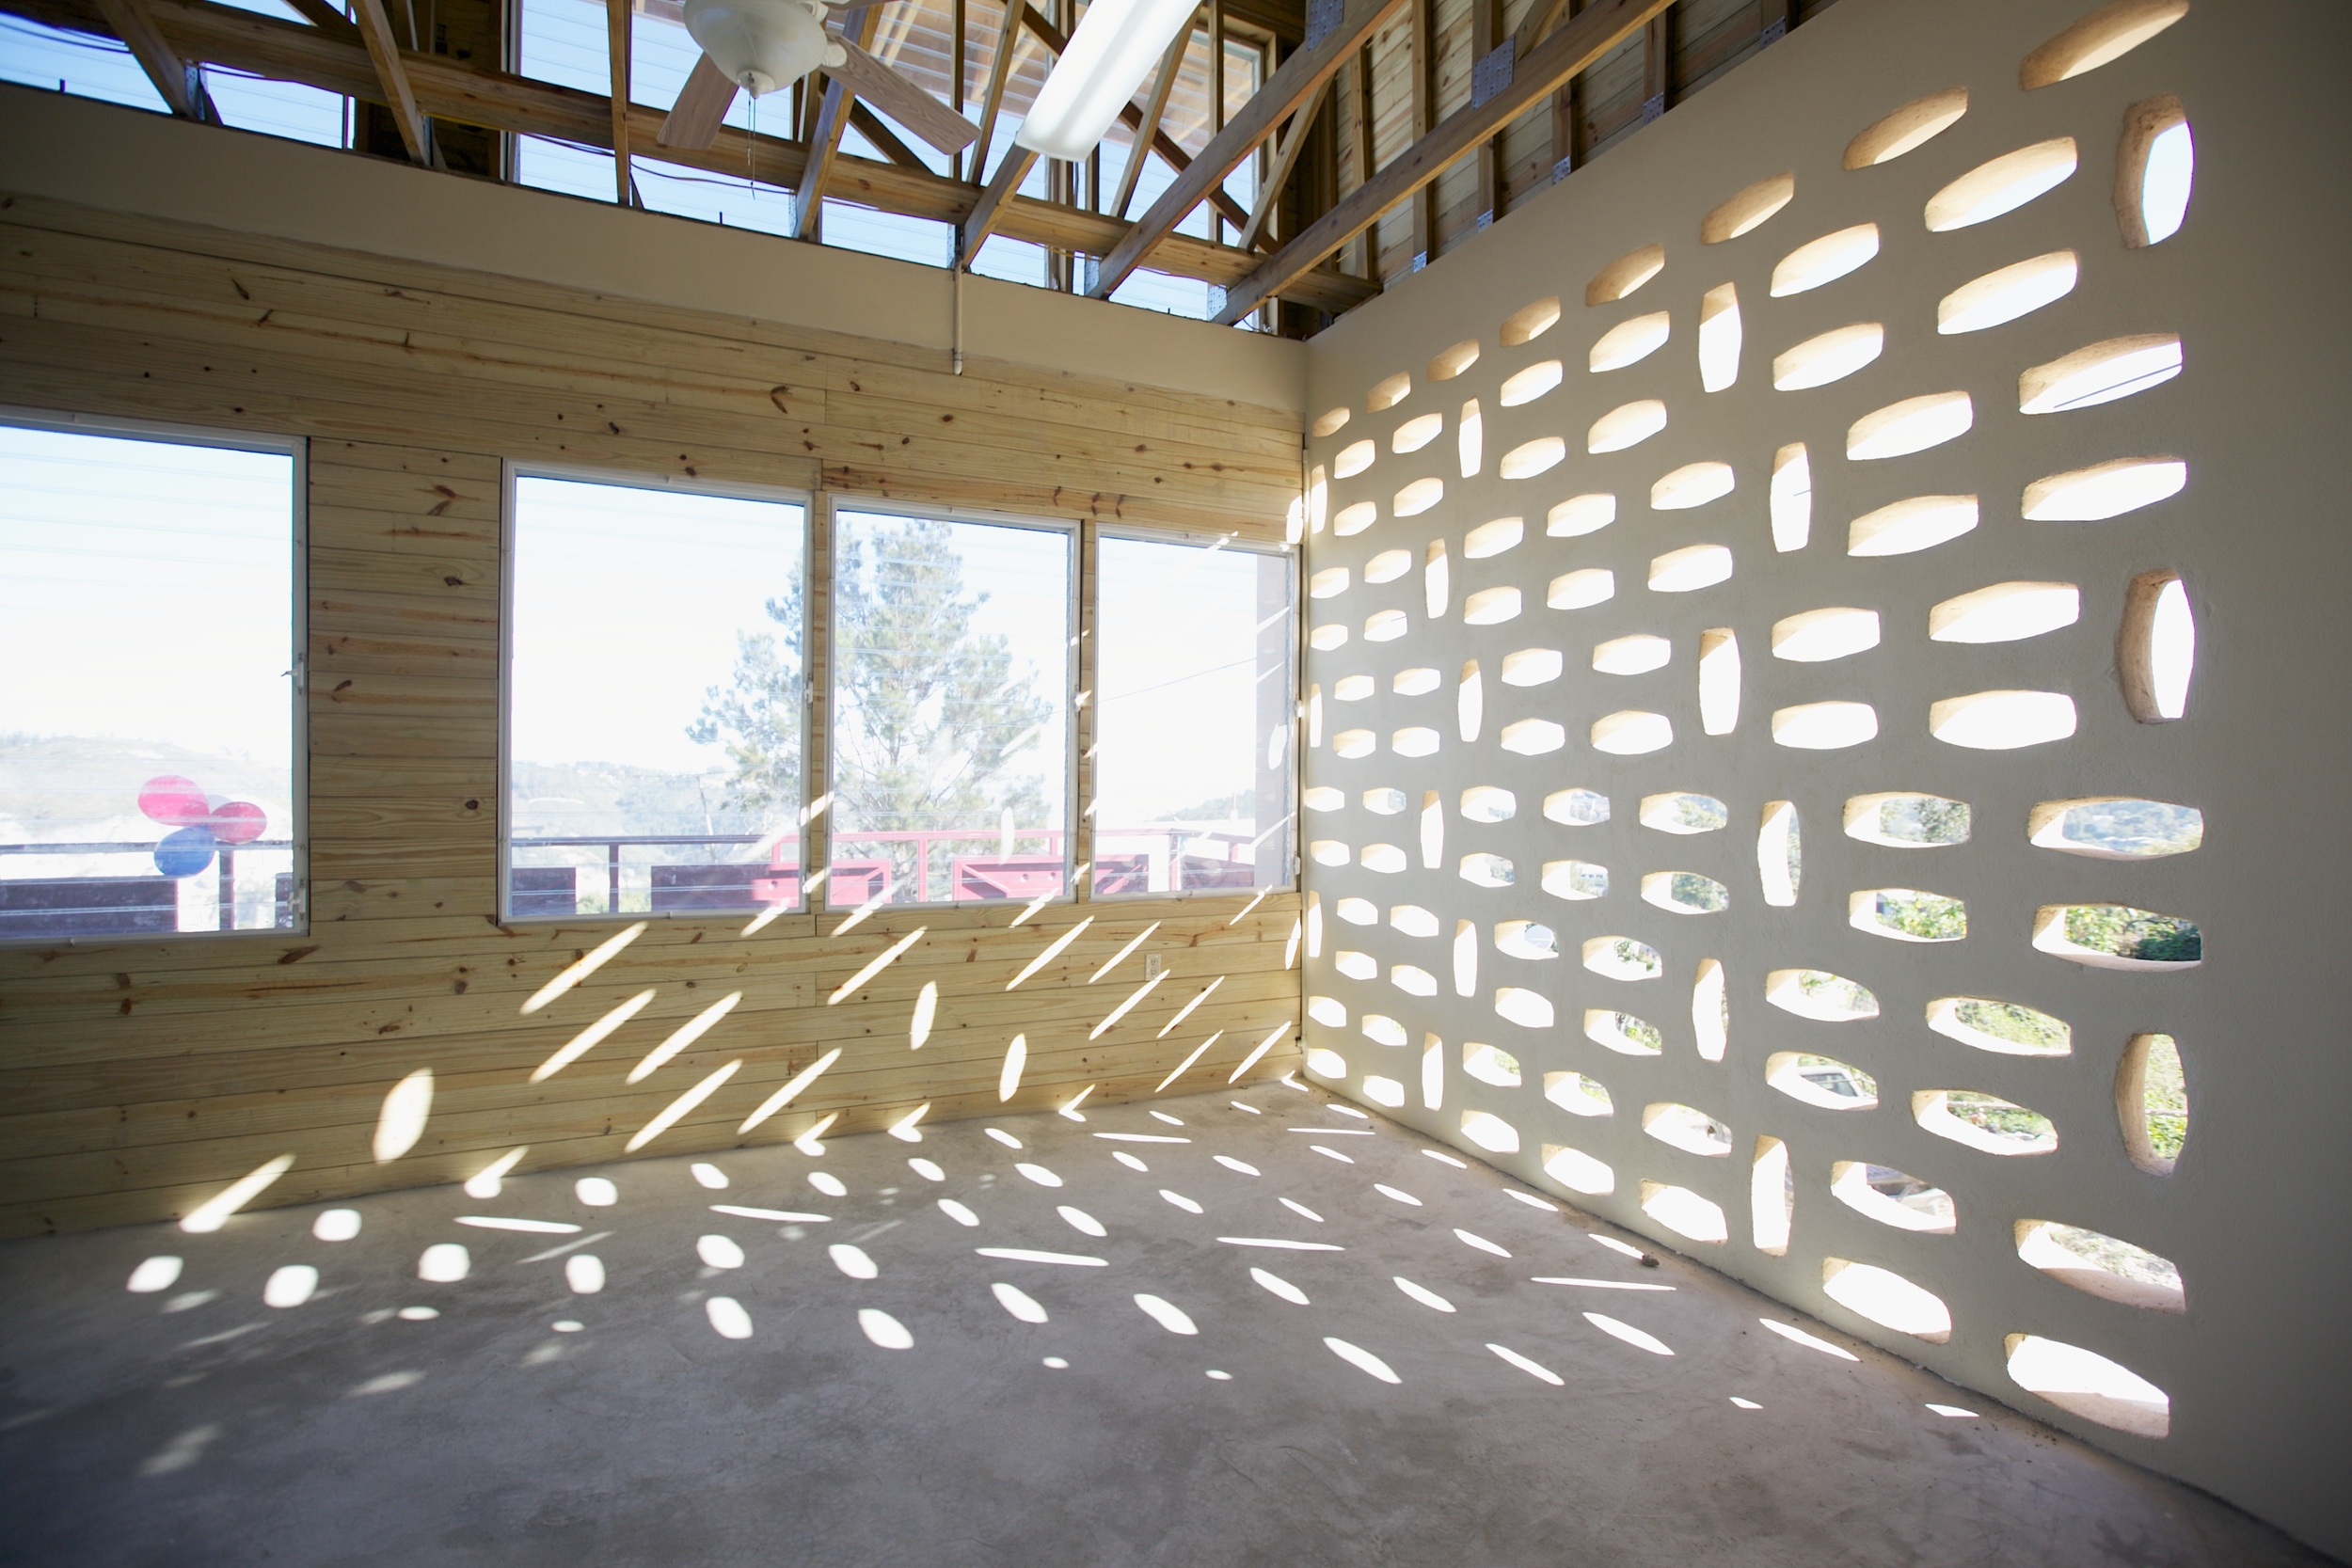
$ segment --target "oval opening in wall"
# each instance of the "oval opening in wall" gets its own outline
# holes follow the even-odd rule
[[[1613,1115],[1613,1104],[1608,1089],[1597,1080],[1576,1071],[1555,1071],[1543,1074],[1544,1098],[1573,1115],[1590,1117],[1608,1117]]]
[[[1797,902],[1801,878],[1801,832],[1798,814],[1792,801],[1779,800],[1768,803],[1762,813],[1756,850],[1760,886],[1765,904],[1776,908],[1793,907]]]
[[[1792,1227],[1795,1196],[1793,1176],[1786,1142],[1777,1138],[1762,1135],[1756,1138],[1750,1176],[1750,1202],[1753,1238],[1757,1250],[1771,1256],[1786,1256]]]
[[[1685,1187],[1645,1180],[1641,1186],[1643,1211],[1666,1228],[1689,1240],[1718,1244],[1728,1240],[1727,1220],[1720,1206]]]
[[[1717,461],[1703,461],[1683,466],[1661,477],[1651,488],[1651,505],[1654,511],[1676,511],[1692,509],[1729,494],[1736,484],[1735,471],[1729,464]]]
[[[2169,1407],[2166,1392],[2114,1361],[2082,1348],[2033,1335],[2012,1334],[2006,1337],[2008,1374],[2019,1386],[2086,1420],[2142,1437],[2162,1438],[2169,1433]]]
[[[2062,1056],[2071,1053],[2071,1026],[2054,1016],[2016,1004],[1974,997],[1943,997],[1926,1005],[1926,1022],[1931,1031],[1973,1048],[2001,1054],[2033,1056]]]
[[[1646,399],[1623,404],[1597,419],[1588,430],[1588,453],[1598,454],[1629,449],[1665,429],[1668,422],[1667,406],[1661,400]]]
[[[1562,361],[1550,358],[1529,366],[1506,378],[1501,386],[1498,396],[1501,406],[1507,408],[1524,405],[1544,396],[1561,384],[1564,372]]]
[[[2137,721],[2147,723],[2171,721],[2184,717],[2195,664],[2196,634],[2194,618],[2185,583],[2175,572],[2161,570],[2138,574],[2129,586],[2118,643],[2118,668],[2126,708]]]
[[[2183,972],[2201,962],[2201,928],[2196,923],[2178,916],[2116,904],[2043,905],[2037,912],[2031,936],[2034,948],[2087,967],[2145,973]]]
[[[2097,1298],[2125,1306],[2177,1314],[2185,1312],[2185,1289],[2180,1272],[2170,1259],[2105,1233],[2052,1221],[2026,1219],[2014,1222],[2018,1258],[2049,1276]]]
[[[1442,683],[1442,676],[1437,669],[1426,667],[1413,667],[1397,672],[1391,681],[1391,689],[1395,694],[1410,696],[1425,694],[1437,690]]]
[[[1842,160],[1844,169],[1854,170],[1892,161],[1919,147],[1959,120],[1966,113],[1970,96],[1965,87],[1956,87],[1916,99],[1885,115],[1851,140]]]
[[[1441,737],[1435,729],[1424,726],[1406,726],[1392,732],[1391,738],[1391,749],[1401,756],[1418,757],[1435,754],[1440,749]]]
[[[1867,414],[1849,427],[1845,455],[1851,461],[1872,461],[1911,454],[1948,442],[1968,432],[1973,425],[1973,404],[1967,392],[1955,390],[1907,399]]]
[[[1425,477],[1411,482],[1397,491],[1392,501],[1393,515],[1400,518],[1416,515],[1431,509],[1442,499],[1444,492],[1442,481],[1435,477]]]
[[[1874,1077],[1858,1068],[1831,1057],[1809,1053],[1781,1052],[1769,1055],[1765,1069],[1766,1085],[1791,1098],[1823,1109],[1839,1111],[1867,1110],[1878,1104],[1878,1088]]]
[[[1609,876],[1606,867],[1577,860],[1561,860],[1543,863],[1540,885],[1547,894],[1570,901],[1584,901],[1605,896],[1609,887]]]
[[[1534,756],[1546,754],[1564,749],[1565,742],[1565,732],[1563,726],[1552,721],[1537,719],[1525,719],[1504,725],[1497,737],[1502,749],[1518,755]]]
[[[1379,962],[1370,955],[1359,951],[1342,949],[1334,955],[1334,967],[1343,975],[1356,980],[1369,980],[1378,977]]]
[[[1500,625],[1517,618],[1521,612],[1521,592],[1516,587],[1505,585],[1475,591],[1463,602],[1463,618],[1466,624],[1473,626]]]
[[[1332,597],[1345,592],[1350,587],[1350,574],[1348,568],[1342,566],[1322,569],[1314,573],[1310,580],[1311,598],[1320,599]]]
[[[1928,631],[1931,640],[1947,642],[1988,643],[2024,640],[2072,625],[2080,618],[2080,591],[2076,585],[2063,582],[2014,581],[1995,584],[1937,603],[1931,610]]]
[[[1564,669],[1564,658],[1561,650],[1549,648],[1528,648],[1504,655],[1501,669],[1501,680],[1505,686],[1529,687],[1545,684],[1559,678]]]
[[[1461,790],[1456,808],[1466,820],[1490,824],[1509,820],[1516,815],[1517,800],[1512,791],[1496,785],[1470,785]]]
[[[1410,571],[1412,564],[1411,552],[1402,549],[1390,549],[1376,554],[1365,565],[1363,577],[1366,584],[1380,584],[1398,579]]]
[[[1495,992],[1495,1012],[1505,1020],[1528,1028],[1550,1028],[1556,1018],[1551,1003],[1540,994],[1522,988],[1503,987]]]
[[[1407,801],[1403,790],[1391,786],[1377,786],[1363,790],[1360,798],[1363,808],[1377,815],[1390,816],[1400,815],[1406,809]]]
[[[1926,1234],[1953,1234],[1956,1227],[1956,1207],[1949,1194],[1898,1169],[1859,1161],[1835,1161],[1832,1165],[1831,1190],[1834,1196],[1851,1209],[1890,1227]]]
[[[1930,708],[1930,730],[1936,738],[1949,744],[1976,750],[2010,750],[2072,737],[2076,728],[2076,710],[2072,698],[2062,693],[2022,690],[1994,690],[1937,701]]]
[[[1557,296],[1547,296],[1513,311],[1501,325],[1499,340],[1503,347],[1518,346],[1539,337],[1559,320],[1562,304]]]
[[[1390,609],[1374,612],[1364,623],[1363,635],[1367,641],[1376,642],[1401,639],[1408,633],[1409,626],[1406,612],[1401,610]]]
[[[1352,413],[1349,407],[1343,405],[1327,410],[1316,418],[1311,426],[1311,435],[1316,438],[1323,438],[1334,435],[1347,424]]]
[[[1641,1125],[1645,1133],[1675,1148],[1708,1158],[1728,1157],[1734,1141],[1731,1130],[1708,1113],[1679,1102],[1652,1102],[1643,1109]]]
[[[2127,248],[2138,248],[2166,240],[2182,228],[2190,199],[2194,176],[2194,137],[2178,97],[2168,93],[2137,103],[2126,111],[2113,200]]]
[[[1987,1153],[2003,1156],[2028,1156],[2053,1152],[2058,1145],[2058,1132],[2047,1117],[2000,1098],[1974,1091],[1939,1089],[1915,1092],[1911,1099],[1915,1119],[1927,1132]]]
[[[1855,373],[1876,360],[1884,349],[1884,330],[1882,324],[1865,323],[1839,327],[1808,339],[1775,357],[1773,364],[1773,386],[1778,390],[1808,389],[1830,384]]]
[[[1836,750],[1864,744],[1875,738],[1879,733],[1876,712],[1870,704],[1832,700],[1775,709],[1772,719],[1772,735],[1776,745],[1807,750]]]
[[[1391,435],[1391,449],[1394,453],[1403,454],[1418,451],[1438,438],[1444,429],[1444,415],[1434,412],[1414,417],[1401,423]]]
[[[1672,744],[1674,735],[1671,721],[1665,715],[1639,710],[1619,710],[1593,722],[1590,732],[1590,743],[1598,751],[1617,755],[1641,755],[1663,750]]]
[[[1359,501],[1343,507],[1332,515],[1332,527],[1336,537],[1349,537],[1369,528],[1377,518],[1376,503],[1369,501]]]
[[[1865,223],[1830,233],[1791,250],[1773,269],[1770,289],[1772,297],[1784,297],[1811,291],[1852,273],[1877,256],[1882,241],[1877,224]]]
[[[1665,254],[1662,245],[1653,244],[1628,252],[1610,262],[1594,275],[1585,291],[1585,303],[1590,308],[1620,300],[1631,294],[1657,275],[1664,265]]]
[[[1966,802],[1933,795],[1901,791],[1872,793],[1851,797],[1844,803],[1843,827],[1846,835],[1864,842],[1899,848],[1931,847],[1965,844],[1971,836],[1971,810]]]
[[[1615,1053],[1638,1056],[1655,1056],[1662,1053],[1662,1037],[1654,1025],[1633,1015],[1612,1009],[1589,1009],[1583,1015],[1582,1027],[1587,1038]]]
[[[1547,1175],[1570,1190],[1590,1196],[1606,1196],[1614,1189],[1613,1170],[1609,1165],[1571,1147],[1546,1143],[1542,1148],[1543,1167]]]
[[[1315,785],[1302,791],[1302,802],[1309,810],[1320,813],[1327,813],[1345,809],[1344,792],[1329,785]]]
[[[1509,920],[1497,923],[1493,931],[1493,941],[1497,951],[1508,957],[1527,961],[1547,961],[1559,959],[1556,935],[1550,927],[1540,923],[1524,920]]]
[[[1552,507],[1547,515],[1547,535],[1550,537],[1571,537],[1591,533],[1608,526],[1615,520],[1617,509],[1614,494],[1596,493],[1574,497]]]
[[[1671,338],[1671,313],[1661,310],[1628,319],[1612,328],[1596,341],[1588,354],[1588,372],[1595,373],[1607,372],[1640,362],[1664,345]]]
[[[1388,844],[1372,844],[1364,847],[1359,853],[1359,863],[1365,869],[1384,874],[1403,873],[1407,867],[1408,862],[1404,850],[1396,846]]]
[[[1521,517],[1510,516],[1494,519],[1472,528],[1464,538],[1464,554],[1466,559],[1475,560],[1491,558],[1516,547],[1524,537],[1524,523]]]
[[[1434,382],[1454,378],[1476,363],[1480,356],[1480,344],[1477,339],[1469,339],[1455,343],[1433,358],[1427,368],[1427,378]]]
[[[1945,232],[1987,222],[2028,203],[2072,176],[2078,164],[2076,144],[2071,136],[2060,136],[2025,147],[1984,163],[1951,182],[1930,198],[1925,211],[1926,227],[1932,232]]]
[[[1633,634],[1598,643],[1592,652],[1592,668],[1598,673],[1622,675],[1639,674],[1663,667],[1671,658],[1672,644],[1668,639],[1647,634]]]
[[[1567,453],[1565,440],[1557,436],[1542,436],[1518,445],[1503,454],[1498,465],[1498,474],[1502,479],[1514,480],[1534,477],[1549,470],[1563,461]]]
[[[2062,412],[2115,401],[2148,389],[2178,376],[2185,361],[2179,335],[2171,333],[2147,333],[2107,340],[2027,370],[2019,378],[2020,412],[2030,415]]]
[[[2073,78],[2109,63],[2172,25],[2189,11],[2189,0],[2116,0],[2084,16],[2032,50],[2020,64],[2020,87],[2029,91]]]
[[[1949,293],[1938,303],[1938,334],[1955,335],[1991,328],[2026,315],[2073,293],[2079,277],[2079,262],[2073,250],[2061,250],[2036,257],[1991,272]]]
[[[1831,1299],[1881,1326],[1935,1344],[1948,1341],[1952,1327],[1949,1310],[1942,1299],[1892,1271],[1832,1257],[1823,1260],[1823,1291]]]
[[[1439,934],[1439,922],[1434,913],[1417,905],[1401,904],[1390,907],[1387,923],[1404,935],[1416,938],[1430,938]]]
[[[1769,489],[1769,510],[1772,533],[1776,552],[1787,553],[1804,548],[1809,541],[1812,508],[1812,483],[1806,445],[1800,442],[1784,445],[1776,451]]]
[[[1794,173],[1784,173],[1752,183],[1708,212],[1700,222],[1700,237],[1703,245],[1721,244],[1752,231],[1778,214],[1793,198],[1795,184]]]
[[[1642,798],[1637,817],[1644,827],[1676,835],[1694,835],[1722,830],[1729,823],[1726,805],[1719,799],[1699,793],[1683,791],[1654,794]]]
[[[1670,870],[1645,874],[1640,887],[1644,902],[1676,914],[1699,914],[1722,911],[1729,907],[1729,891],[1724,883],[1693,872]]]
[[[1362,1034],[1375,1043],[1390,1047],[1401,1047],[1407,1044],[1408,1037],[1403,1026],[1395,1020],[1385,1015],[1366,1014],[1361,1018],[1359,1027]]]
[[[2191,852],[2201,847],[2203,818],[2197,808],[2130,797],[2097,797],[2036,803],[2028,815],[2028,840],[2037,847],[2096,859],[2138,861]]]
[[[2028,521],[2092,521],[2107,519],[2146,506],[2178,493],[2185,484],[2186,463],[2168,455],[2115,459],[2036,480],[2025,487],[2022,515]]]
[[[1516,1087],[1521,1084],[1521,1069],[1518,1058],[1491,1045],[1465,1041],[1462,1047],[1463,1069],[1469,1076],[1496,1086]]]
[[[1708,291],[1702,300],[1699,332],[1699,362],[1702,389],[1710,393],[1728,388],[1737,383],[1743,333],[1735,284],[1726,283]]]
[[[1376,456],[1376,444],[1372,438],[1363,438],[1351,443],[1338,452],[1332,460],[1332,472],[1335,479],[1348,479],[1371,467]]]
[[[1372,754],[1376,747],[1376,737],[1372,730],[1365,729],[1351,729],[1339,732],[1332,736],[1334,753],[1341,758],[1352,760]]]
[[[1611,804],[1608,796],[1588,789],[1569,788],[1551,793],[1544,800],[1543,814],[1546,819],[1561,825],[1573,827],[1596,825],[1611,819]]]
[[[1657,556],[1650,563],[1647,584],[1651,591],[1661,593],[1687,593],[1708,587],[1729,579],[1735,567],[1732,553],[1725,546],[1695,545]]]
[[[1967,936],[1967,915],[1964,901],[1927,891],[1906,888],[1860,889],[1850,895],[1849,923],[1856,930],[1895,940],[1917,942],[1940,942],[1963,940]]]
[[[1624,936],[1605,935],[1589,939],[1583,942],[1581,951],[1582,966],[1589,972],[1613,979],[1633,982],[1658,978],[1662,973],[1662,961],[1657,950],[1647,944]]]
[[[1833,607],[1803,612],[1773,623],[1770,643],[1774,657],[1798,662],[1823,662],[1842,658],[1878,646],[1881,640],[1881,619],[1875,610],[1845,607]]]
[[[2117,1111],[2127,1151],[2135,1165],[2152,1174],[2169,1175],[2185,1144],[2189,1112],[2182,1060],[2173,1036],[2152,1033],[2137,1035],[2130,1040],[2119,1068],[2116,1089]]]
[[[1366,407],[1369,414],[1381,412],[1401,403],[1411,391],[1411,379],[1407,372],[1399,372],[1375,383],[1368,392]]]
[[[1457,867],[1461,879],[1475,885],[1495,888],[1512,886],[1515,880],[1515,863],[1507,858],[1488,852],[1482,851],[1463,856]]]
[[[1766,981],[1766,1000],[1775,1006],[1798,1016],[1831,1022],[1853,1022],[1879,1017],[1879,1001],[1869,990],[1844,976],[1816,969],[1785,969],[1770,972]]]

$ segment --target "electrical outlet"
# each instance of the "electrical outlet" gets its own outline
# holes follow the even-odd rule
[[[1143,971],[1146,981],[1156,978],[1165,972],[1165,959],[1161,955],[1153,954],[1146,957]]]

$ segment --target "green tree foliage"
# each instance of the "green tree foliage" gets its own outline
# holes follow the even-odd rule
[[[2194,962],[2201,958],[2201,931],[2196,924],[2179,918],[2123,906],[2070,906],[2065,914],[2066,938],[2080,946],[2123,958],[2160,962]]]
[[[975,628],[975,614],[988,595],[967,593],[951,524],[913,517],[844,530],[834,588],[833,820],[840,831],[993,830],[1006,811],[1032,830],[1045,822],[1050,808],[1035,764],[1015,759],[1047,736],[1056,705],[1038,691],[1035,673],[1017,670],[1008,639]],[[798,800],[802,717],[798,633],[803,610],[796,592],[768,603],[767,611],[786,634],[743,633],[732,683],[710,690],[689,736],[702,743],[723,738],[738,771],[728,785],[730,800],[749,805]],[[913,847],[894,845],[888,857],[860,845],[842,858],[891,859],[902,882],[914,874]]]

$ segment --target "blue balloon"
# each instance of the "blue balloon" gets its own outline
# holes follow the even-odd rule
[[[210,828],[198,825],[181,828],[164,837],[154,849],[154,860],[159,873],[167,878],[183,879],[200,874],[212,864],[216,840]]]

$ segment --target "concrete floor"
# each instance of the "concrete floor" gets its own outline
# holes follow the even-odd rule
[[[0,1560],[65,1564],[2307,1564],[2323,1560],[2215,1499],[2137,1470],[1811,1322],[1801,1326],[1854,1360],[1767,1331],[1799,1316],[1711,1273],[1569,1212],[1515,1198],[1511,1182],[1315,1094],[1267,1084],[1245,1092],[1139,1105],[927,1128],[919,1147],[877,1135],[717,1156],[700,1180],[684,1157],[512,1179],[494,1199],[439,1187],[360,1200],[356,1239],[318,1240],[318,1207],[243,1214],[209,1237],[148,1227],[0,1245]],[[265,1284],[283,1264],[316,1268],[316,1291],[297,1306],[264,1305]],[[469,1255],[462,1281],[421,1279],[426,1247],[454,1242]],[[126,1291],[135,1266],[159,1254],[185,1259],[169,1286]],[[538,1233],[466,1226],[458,1215],[551,1221]],[[1103,1260],[1100,1265],[982,1257],[990,1246]],[[584,1255],[602,1262],[600,1291],[567,1285]],[[580,1177],[609,1178],[618,1201],[583,1204]],[[827,1217],[822,1222],[713,1212],[714,1203]],[[1229,1237],[1318,1243],[1319,1252],[1235,1244]]]

